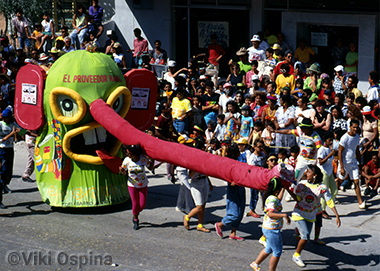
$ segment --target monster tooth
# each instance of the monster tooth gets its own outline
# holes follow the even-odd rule
[[[83,136],[85,141],[85,145],[88,145],[97,144],[97,138],[95,132],[95,130],[94,129],[90,129],[90,130],[83,132]]]
[[[106,129],[103,127],[98,127],[97,129],[96,127],[96,132],[98,139],[99,142],[106,142],[107,134]]]

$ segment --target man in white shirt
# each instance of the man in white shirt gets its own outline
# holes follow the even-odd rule
[[[368,79],[370,86],[370,87],[367,93],[367,100],[368,104],[371,100],[376,100],[379,102],[380,102],[379,97],[380,86],[379,85],[379,73],[375,71],[371,71],[369,75],[369,79]]]
[[[252,62],[252,60],[262,61],[266,60],[266,55],[264,50],[262,50],[259,48],[260,44],[261,41],[259,36],[254,34],[251,40],[253,46],[248,48],[249,62]]]

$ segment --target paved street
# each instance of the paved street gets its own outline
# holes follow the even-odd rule
[[[0,270],[164,270],[252,270],[249,266],[263,247],[258,243],[261,232],[261,219],[245,217],[237,234],[245,238],[244,242],[229,241],[227,228],[224,233],[227,238],[221,239],[214,232],[213,225],[225,215],[225,181],[211,179],[215,187],[206,207],[205,227],[212,229],[211,233],[202,233],[195,230],[197,220],[191,220],[192,230],[186,231],[183,226],[183,215],[175,211],[178,185],[173,185],[166,179],[164,166],[156,170],[156,175],[147,175],[150,181],[147,207],[140,216],[141,228],[137,231],[132,230],[131,202],[108,208],[82,209],[55,209],[43,203],[35,184],[24,183],[20,178],[26,162],[27,154],[23,142],[16,145],[14,176],[10,186],[13,192],[4,196],[4,203],[8,208],[0,211],[1,229],[1,253]],[[323,220],[321,238],[327,243],[324,247],[309,242],[301,255],[307,266],[303,270],[380,270],[380,250],[379,246],[380,234],[380,195],[368,201],[373,205],[367,210],[359,210],[353,190],[343,193],[339,191],[338,200],[342,203],[337,206],[343,225],[336,229],[335,220]],[[290,259],[295,250],[296,241],[293,236],[295,224],[293,223],[283,228],[284,250],[277,270],[300,270]],[[285,211],[290,212],[295,202],[283,202]],[[269,259],[262,264],[262,270],[268,270]],[[260,201],[257,211],[262,214]],[[247,204],[249,194],[247,188]]]

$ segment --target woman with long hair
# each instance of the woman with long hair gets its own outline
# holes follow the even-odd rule
[[[83,42],[86,35],[88,31],[88,18],[86,13],[86,9],[83,4],[79,4],[77,7],[74,15],[72,24],[74,29],[70,35],[70,37],[72,41],[72,45],[78,50],[82,47],[83,47]]]

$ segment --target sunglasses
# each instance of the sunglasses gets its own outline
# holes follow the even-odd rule
[[[275,159],[270,159],[267,161],[274,162],[277,160]]]

